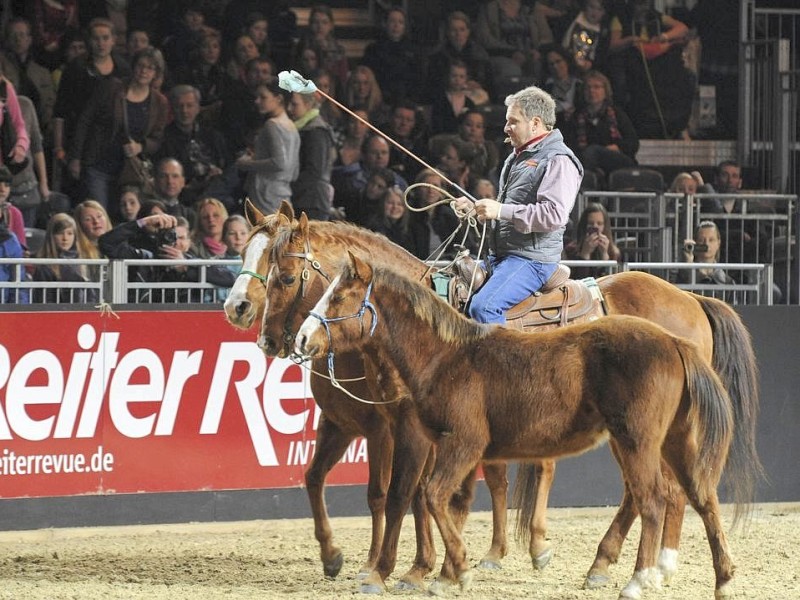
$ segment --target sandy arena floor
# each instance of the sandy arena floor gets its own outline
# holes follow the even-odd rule
[[[361,597],[355,576],[366,554],[369,540],[368,518],[333,518],[335,538],[345,554],[345,565],[337,580],[324,580],[310,519],[199,524],[66,529],[0,533],[0,599],[189,599],[193,600],[244,599],[335,599]],[[603,590],[585,591],[580,588],[599,540],[612,518],[614,508],[594,509],[555,509],[550,511],[550,534],[556,557],[542,573],[533,572],[524,549],[513,545],[501,571],[476,571],[472,587],[466,593],[454,588],[448,596],[463,599],[614,599],[631,576],[638,530],[635,526],[620,563],[614,568],[611,586]],[[768,599],[800,599],[800,504],[766,504],[757,506],[748,529],[729,534],[729,542],[738,568],[736,579],[737,598]],[[679,572],[672,584],[660,592],[648,592],[645,598],[694,600],[713,597],[713,575],[710,554],[700,519],[690,511],[684,530]],[[476,561],[488,547],[491,530],[490,513],[472,513],[465,532],[471,560]],[[390,588],[409,565],[413,555],[413,519],[405,519],[397,571],[388,581]],[[728,522],[731,510],[723,511]],[[444,556],[440,543],[437,556]]]

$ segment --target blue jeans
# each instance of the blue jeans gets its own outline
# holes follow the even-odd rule
[[[113,175],[92,166],[85,168],[82,174],[82,179],[86,192],[86,197],[83,199],[92,199],[98,202],[111,213],[117,207],[110,205],[112,189],[119,174]]]
[[[500,258],[491,255],[488,259],[491,267],[491,275],[477,293],[472,297],[467,312],[471,318],[481,323],[505,323],[505,312],[541,288],[555,271],[558,263],[543,263],[513,255]]]

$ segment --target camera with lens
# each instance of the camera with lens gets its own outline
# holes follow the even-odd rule
[[[167,229],[161,229],[155,232],[154,235],[155,242],[157,247],[164,246],[174,246],[177,241],[177,234],[175,228],[169,228]]]
[[[167,228],[165,229],[160,229],[154,232],[148,232],[142,231],[134,245],[149,252],[154,256],[159,256],[162,246],[174,246],[177,241],[177,234],[175,228]]]
[[[707,252],[709,248],[707,244],[686,243],[684,246],[684,251],[690,253]]]

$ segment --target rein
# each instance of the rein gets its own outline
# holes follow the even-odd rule
[[[444,188],[425,182],[420,182],[408,186],[404,194],[404,202],[409,210],[413,212],[419,212],[430,211],[443,204],[449,204],[459,219],[459,227],[454,230],[426,260],[435,262],[439,260],[446,249],[457,235],[462,226],[466,223],[467,226],[464,231],[460,246],[466,248],[466,240],[471,227],[481,237],[477,256],[479,261],[483,251],[486,235],[487,225],[485,221],[479,233],[477,221],[473,215],[474,208],[465,213],[456,209],[453,205],[455,197]],[[436,190],[445,197],[443,199],[421,208],[413,207],[408,200],[409,192],[418,187],[426,187]],[[475,271],[473,271],[467,295],[467,299],[471,298],[475,279]],[[447,265],[437,270],[446,271],[454,266],[460,255],[460,253]],[[431,264],[421,278],[425,278],[434,268]],[[461,252],[469,252],[465,249]]]
[[[374,304],[369,300],[372,290],[372,281],[367,288],[365,296],[358,311],[350,315],[328,318],[313,311],[309,311],[309,316],[316,318],[324,328],[328,339],[329,349],[327,355],[328,377],[332,386],[340,390],[353,399],[363,403],[372,405],[393,403],[399,401],[399,399],[384,402],[372,401],[361,398],[353,394],[340,384],[335,375],[335,356],[330,328],[330,324],[356,318],[360,320],[362,335],[364,331],[363,317],[368,310],[372,315],[372,320],[368,335],[373,336],[378,320],[378,316]],[[304,362],[304,358],[294,353],[289,358],[298,364]]]
[[[311,272],[308,267],[310,263],[311,268],[319,273],[330,284],[332,279],[325,273],[320,264],[314,257],[311,249],[309,240],[306,237],[305,244],[305,252],[301,253],[287,252],[282,256],[293,258],[299,258],[304,261],[304,265],[301,275],[301,280],[300,285],[287,314],[284,324],[283,331],[283,341],[288,345],[294,341],[295,335],[290,329],[289,324],[297,311],[300,302],[306,295],[306,284],[310,278]]]

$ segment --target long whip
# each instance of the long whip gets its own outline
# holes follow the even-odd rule
[[[462,194],[475,202],[476,198],[446,176],[437,169],[395,140],[328,94],[318,89],[314,82],[304,77],[295,70],[281,71],[278,77],[280,87],[286,91],[306,94],[317,93],[330,101],[351,116],[385,139],[399,150],[434,172]]]

